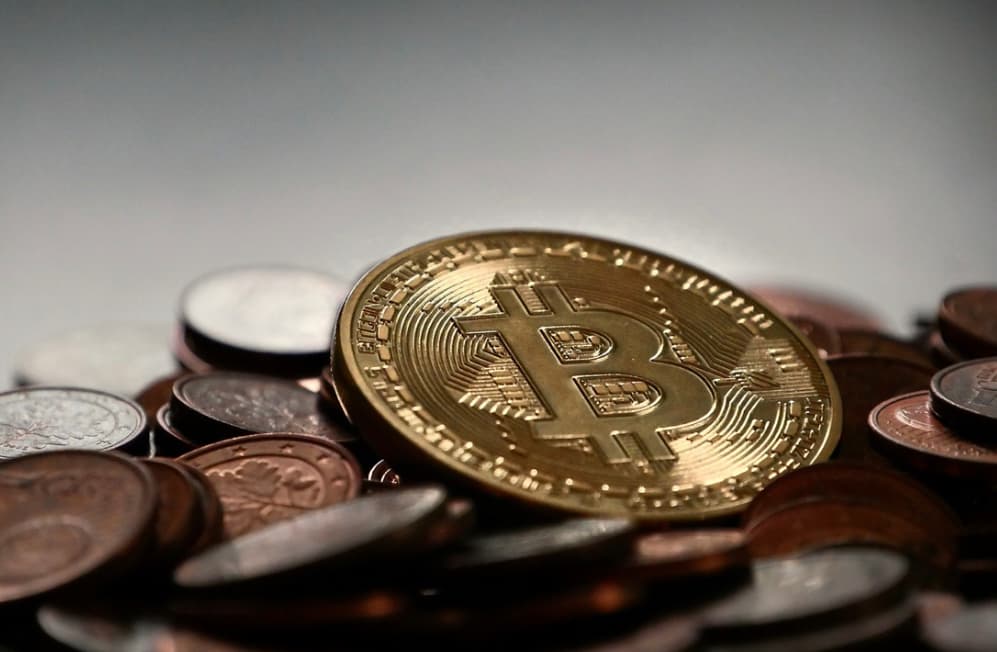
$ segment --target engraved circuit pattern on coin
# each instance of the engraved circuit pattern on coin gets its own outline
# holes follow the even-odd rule
[[[394,460],[425,464],[427,458],[492,491],[575,512],[630,515],[645,518],[692,519],[738,511],[767,483],[787,471],[828,458],[839,434],[840,407],[833,381],[813,348],[791,326],[743,292],[708,273],[672,259],[625,244],[566,234],[500,232],[457,236],[415,246],[382,263],[360,280],[341,312],[332,354],[338,390],[349,415],[381,453]]]
[[[146,429],[146,417],[142,409],[134,402],[115,395],[95,390],[71,388],[32,387],[0,393],[0,458],[11,458],[32,453],[63,448],[105,450],[118,448],[132,441]]]
[[[360,472],[351,454],[340,446],[322,439],[285,433],[246,436],[228,440],[194,450],[179,459],[203,472],[212,483],[222,503],[226,537],[232,538],[315,509],[338,503],[356,497],[360,486]]]
[[[92,451],[64,450],[23,457],[0,463],[0,603],[41,594],[108,567],[131,553],[151,527],[155,511],[156,490],[149,472],[134,461],[123,456]]]

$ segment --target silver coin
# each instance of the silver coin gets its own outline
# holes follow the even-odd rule
[[[335,316],[349,288],[339,280],[318,272],[293,267],[259,266],[224,270],[199,278],[186,288],[181,299],[181,312],[185,325],[199,335],[231,347],[250,351],[285,354],[327,353]]]
[[[67,449],[110,450],[123,447],[145,431],[147,423],[145,412],[133,401],[112,394],[88,389],[70,388],[29,387],[0,393],[0,458],[7,459],[44,451]]]
[[[40,342],[26,351],[15,364],[15,381],[21,385],[36,385],[86,387],[133,397],[153,380],[174,372],[177,367],[168,348],[170,328],[165,325],[129,323],[109,323],[60,334]]]

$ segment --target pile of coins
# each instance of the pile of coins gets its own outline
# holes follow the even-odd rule
[[[0,650],[298,651],[387,649],[398,646],[577,651],[712,651],[888,649],[966,650],[997,649],[997,511],[991,502],[997,471],[997,288],[959,289],[943,299],[937,317],[910,341],[886,334],[875,316],[842,300],[790,288],[740,288],[679,260],[629,245],[584,236],[537,232],[497,232],[455,236],[417,245],[376,264],[349,290],[333,277],[290,267],[243,267],[195,279],[182,294],[175,327],[111,325],[53,338],[24,354],[16,369],[18,388],[0,394],[0,608],[9,614]],[[168,343],[178,368],[162,358]]]

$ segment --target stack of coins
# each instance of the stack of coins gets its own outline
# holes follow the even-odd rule
[[[997,289],[960,290],[944,298],[937,331],[959,354],[959,363],[939,370],[931,342],[888,335],[875,315],[838,298],[792,288],[741,289],[686,262],[624,243],[557,233],[494,232],[449,237],[411,247],[378,263],[349,291],[326,274],[290,267],[244,267],[203,276],[183,291],[175,333],[160,338],[160,354],[171,349],[180,370],[78,336],[41,343],[17,366],[20,388],[0,394],[0,608],[10,614],[0,648],[18,650],[318,651],[418,647],[583,651],[923,649],[962,650],[997,646],[992,620],[997,572],[997,512],[991,505],[997,457],[997,350]],[[81,361],[57,373],[59,356]]]

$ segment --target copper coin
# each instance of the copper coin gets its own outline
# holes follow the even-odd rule
[[[633,559],[625,565],[624,573],[634,570],[639,571],[639,577],[646,581],[713,574],[733,568],[745,566],[749,560],[746,537],[739,529],[702,529],[698,530],[679,530],[651,533],[640,536],[635,543]]]
[[[871,504],[824,499],[791,504],[755,523],[747,531],[748,543],[752,556],[756,558],[783,557],[813,550],[843,545],[879,545],[902,551],[932,564],[940,569],[948,569],[954,565],[957,555],[957,543],[956,530],[932,530],[923,523]]]
[[[234,538],[304,513],[352,499],[357,496],[360,486],[360,471],[352,454],[336,443],[315,437],[290,433],[271,433],[238,437],[202,447],[181,456],[180,460],[204,472],[214,487],[222,503],[224,514],[225,537]]]
[[[997,649],[997,602],[991,601],[968,605],[948,618],[927,623],[923,630],[923,638],[929,649],[938,652],[992,652]]]
[[[954,350],[950,344],[944,340],[940,332],[936,330],[930,333],[928,340],[928,345],[932,362],[939,367],[947,367],[965,361],[966,357],[960,352]]]
[[[157,508],[152,555],[154,563],[166,566],[174,563],[190,551],[201,534],[204,524],[203,504],[189,472],[185,466],[171,460],[151,458],[142,461],[152,474],[157,486]]]
[[[36,452],[65,449],[113,450],[124,449],[136,452],[147,443],[141,436],[145,433],[147,424],[145,413],[135,402],[116,395],[94,390],[76,388],[32,387],[0,393],[0,458],[11,458]]]
[[[973,357],[997,356],[997,287],[976,287],[958,290],[947,295],[942,301],[938,316],[938,326],[945,340],[953,344],[955,348]]]
[[[112,575],[133,560],[152,531],[156,508],[156,488],[149,471],[136,461],[111,453],[65,450],[26,456],[0,463],[0,486],[3,490],[0,500],[0,602],[5,603],[41,595],[80,581],[100,579],[101,575]]]
[[[159,378],[147,385],[136,395],[135,400],[143,409],[146,413],[149,423],[155,423],[156,419],[156,414],[161,407],[169,402],[172,396],[172,387],[175,381],[185,375],[181,373],[176,373],[165,376]]]
[[[990,443],[961,437],[936,418],[931,409],[931,398],[928,390],[901,395],[883,402],[872,411],[869,417],[869,424],[875,434],[874,444],[887,454],[920,471],[957,477],[967,477],[997,479],[997,441]]]
[[[198,278],[184,290],[180,307],[184,340],[202,358],[221,368],[246,370],[284,376],[315,376],[327,362],[334,319],[349,288],[337,279],[316,271],[282,266],[256,266],[223,270]]]
[[[174,383],[171,405],[171,416],[178,429],[191,439],[203,441],[216,440],[220,437],[269,432],[289,432],[315,435],[335,441],[348,441],[354,439],[352,433],[330,421],[320,412],[316,394],[293,382],[269,377],[227,372],[217,372],[211,374],[188,376]]]
[[[853,330],[838,331],[842,354],[857,354],[882,356],[906,360],[915,364],[926,367],[932,366],[933,362],[920,347],[914,344],[876,331],[860,330]]]
[[[173,332],[171,337],[170,344],[172,352],[177,363],[186,371],[198,374],[211,373],[219,370],[210,362],[201,358],[191,347],[184,337],[183,331],[178,329]]]
[[[198,446],[178,430],[173,423],[172,416],[169,404],[164,404],[157,410],[155,418],[155,427],[153,431],[152,448],[152,456],[175,457],[194,449]]]
[[[930,386],[931,396],[931,408],[943,422],[971,437],[976,437],[985,439],[997,433],[997,357],[972,360],[951,366],[941,370],[932,378]]]
[[[221,541],[224,537],[224,512],[222,504],[213,484],[206,474],[199,469],[183,462],[178,462],[185,467],[193,484],[200,505],[201,519],[203,524],[202,529],[198,537],[191,547],[191,552],[198,552],[215,543]]]
[[[386,461],[382,459],[375,463],[370,469],[366,479],[371,482],[375,482],[390,485],[397,486],[401,484],[401,478],[390,466]]]
[[[475,536],[464,541],[440,560],[439,567],[430,572],[440,574],[439,581],[448,584],[467,581],[476,582],[484,578],[505,577],[516,574],[539,577],[563,571],[567,568],[614,559],[624,559],[631,549],[635,527],[631,521],[622,519],[577,518],[557,523]]]
[[[835,297],[803,289],[768,286],[754,286],[748,288],[749,292],[763,301],[780,313],[788,316],[795,315],[811,318],[824,323],[837,330],[852,329],[881,330],[883,324],[875,315],[866,310]]]
[[[927,388],[934,373],[932,368],[915,364],[905,360],[879,356],[849,355],[832,358],[827,363],[835,378],[841,396],[843,409],[843,426],[841,438],[835,455],[837,459],[871,462],[876,462],[878,456],[870,447],[867,419],[871,409],[884,400],[900,394]]]
[[[910,520],[925,523],[929,528],[952,532],[959,528],[959,519],[939,497],[905,475],[886,469],[872,468],[863,464],[838,462],[799,469],[777,479],[753,499],[742,518],[745,528],[749,528],[788,505],[800,502],[818,500],[836,500],[852,502],[861,502],[893,512]]]
[[[703,640],[710,643],[747,643],[768,636],[789,634],[828,626],[887,609],[904,601],[911,566],[902,555],[888,550],[856,547],[821,551],[794,558],[755,561],[753,565],[753,582],[703,612]]]
[[[802,334],[814,344],[823,359],[841,352],[841,342],[838,332],[832,327],[811,317],[791,314],[786,317],[799,329]]]
[[[229,587],[265,580],[281,579],[321,571],[354,570],[361,564],[372,566],[392,559],[398,560],[427,551],[424,534],[447,517],[445,491],[435,487],[422,487],[370,495],[321,509],[310,511],[215,546],[184,562],[174,573],[174,580],[180,587],[193,588]]]
[[[170,356],[168,346],[169,327],[152,324],[129,323],[108,323],[59,334],[40,342],[22,355],[15,365],[16,382],[21,385],[36,385],[84,387],[133,397],[144,386],[154,379],[175,370],[176,366]]]

